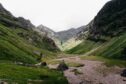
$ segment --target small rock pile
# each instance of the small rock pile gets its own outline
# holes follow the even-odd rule
[[[68,70],[69,69],[67,65],[65,64],[64,60],[58,65],[57,70],[62,71]]]
[[[126,69],[124,69],[121,74],[122,77],[126,77]]]

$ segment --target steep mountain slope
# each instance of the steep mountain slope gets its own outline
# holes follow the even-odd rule
[[[53,41],[49,38],[45,36],[43,36],[39,34],[35,31],[33,30],[34,26],[29,20],[25,20],[25,19],[21,17],[17,18],[15,17],[0,4],[0,42],[0,60],[4,60],[15,61],[19,61],[27,63],[35,63],[38,56],[39,58],[40,54],[41,53],[42,53],[48,56],[49,55],[55,55],[51,52],[55,52],[59,50]]]
[[[90,30],[90,36],[95,38],[98,39],[96,38],[101,38],[102,40],[102,36],[109,36],[113,37],[122,34],[120,33],[124,33],[126,30],[125,31],[126,27],[126,18],[125,20],[126,14],[125,15],[126,11],[126,1],[124,0],[112,0],[107,3],[105,5],[97,15],[94,20],[93,23],[93,24]]]
[[[126,44],[126,40],[125,36],[126,30],[126,24],[125,26],[126,18],[126,1],[124,0],[112,0],[105,4],[105,5],[100,11],[94,19],[89,25],[89,29],[87,37],[84,41],[84,42],[72,49],[67,52],[72,53],[83,54],[88,52],[88,55],[95,55],[107,57],[111,58],[126,59],[126,56],[123,54],[125,50]]]

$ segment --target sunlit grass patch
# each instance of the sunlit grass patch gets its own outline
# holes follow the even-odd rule
[[[85,65],[80,63],[75,62],[71,62],[65,61],[66,64],[70,67],[83,67]],[[60,64],[63,60],[52,60],[51,62],[51,60],[46,63],[54,65],[56,64]]]
[[[84,65],[84,64],[73,62],[66,62],[69,67],[83,67]]]
[[[47,61],[48,64],[52,64],[53,65],[62,63],[61,62],[61,60],[51,60]]]

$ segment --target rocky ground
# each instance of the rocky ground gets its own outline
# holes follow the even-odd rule
[[[74,62],[83,64],[85,66],[79,67],[69,67],[69,69],[65,71],[64,70],[64,74],[67,78],[70,84],[126,84],[126,79],[125,77],[121,77],[120,75],[122,70],[124,69],[116,66],[110,67],[106,67],[108,66],[104,65],[104,63],[99,61],[83,60],[76,56],[74,57],[69,57],[57,59],[55,60],[64,60],[66,62]],[[55,68],[59,65],[58,64],[52,65],[53,64],[49,64],[49,67],[51,68]]]

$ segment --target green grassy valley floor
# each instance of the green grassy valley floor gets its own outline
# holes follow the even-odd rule
[[[50,70],[47,68],[42,67],[42,68],[29,67],[21,66],[13,64],[7,63],[0,63],[0,79],[6,81],[11,83],[9,84],[27,84],[31,82],[31,84],[68,84],[68,83],[65,77],[62,76],[64,75],[60,72],[54,70]],[[33,81],[36,80],[36,82]]]

